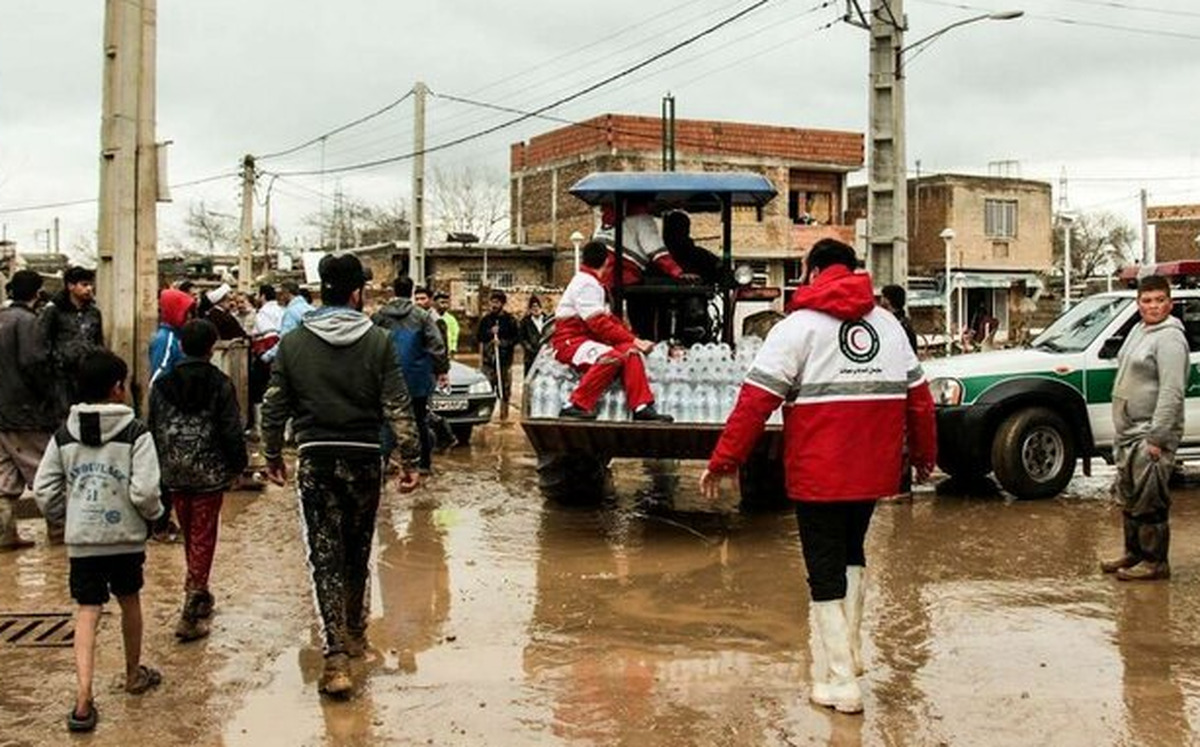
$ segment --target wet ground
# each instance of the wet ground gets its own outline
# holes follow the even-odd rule
[[[662,503],[674,480],[649,474],[637,461],[618,464],[616,504],[599,510],[568,510],[545,505],[537,495],[534,462],[517,426],[479,431],[474,445],[437,459],[439,474],[415,495],[387,494],[378,522],[370,658],[355,671],[361,694],[349,703],[325,703],[315,694],[320,657],[295,504],[290,491],[231,495],[227,502],[213,583],[218,605],[212,637],[183,647],[170,636],[182,577],[182,546],[151,546],[148,560],[146,658],[166,675],[162,689],[138,699],[121,693],[119,626],[114,609],[102,625],[97,699],[102,721],[96,734],[77,740],[106,745],[802,745],[1178,745],[1194,743],[1200,705],[1200,492],[1180,490],[1173,518],[1173,579],[1168,583],[1124,586],[1096,572],[1097,559],[1119,547],[1119,510],[1106,498],[1110,472],[1076,480],[1066,497],[1032,504],[920,492],[912,503],[880,505],[869,537],[866,714],[844,717],[807,705],[807,602],[793,518],[788,514],[745,516],[700,504],[694,487],[698,464],[681,468],[674,509]],[[63,722],[74,684],[70,649],[0,648],[0,745],[68,744]],[[70,611],[62,551],[43,547],[0,556],[0,612]],[[25,521],[21,530],[41,536],[37,521]]]

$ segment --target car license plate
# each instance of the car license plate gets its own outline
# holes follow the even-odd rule
[[[470,403],[465,399],[436,399],[430,401],[430,410],[434,412],[454,412],[466,410]]]

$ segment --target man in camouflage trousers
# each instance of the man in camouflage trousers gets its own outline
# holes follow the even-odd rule
[[[313,584],[324,630],[325,664],[318,688],[326,695],[346,698],[353,689],[348,660],[365,655],[367,639],[369,561],[383,472],[379,438],[385,425],[394,433],[402,492],[418,486],[419,443],[410,400],[391,337],[361,312],[365,273],[354,255],[327,256],[320,265],[322,308],[305,316],[299,327],[280,341],[263,407],[263,426],[269,479],[282,486],[287,476],[282,454],[284,424],[291,416],[298,446],[297,485],[304,520]]]

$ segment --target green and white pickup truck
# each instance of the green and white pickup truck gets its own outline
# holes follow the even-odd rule
[[[1068,484],[1081,457],[1087,473],[1093,455],[1110,461],[1114,438],[1111,393],[1116,371],[1116,356],[1128,332],[1139,319],[1134,290],[1088,296],[1057,319],[1026,348],[963,355],[928,361],[925,366],[937,407],[939,466],[949,475],[968,480],[993,472],[1003,489],[1023,500],[1056,496]],[[1179,455],[1186,460],[1200,455],[1200,290],[1173,290],[1174,314],[1184,322],[1192,364],[1186,395],[1186,431]]]

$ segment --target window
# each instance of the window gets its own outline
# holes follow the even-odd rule
[[[994,241],[992,244],[992,259],[1007,259],[1009,256],[1009,243],[1006,241]]]
[[[1176,300],[1173,306],[1172,314],[1180,319],[1183,323],[1186,337],[1190,352],[1194,353],[1200,351],[1200,299]]]
[[[1015,238],[1017,234],[1017,208],[1018,204],[1016,200],[1009,200],[987,199],[985,203],[985,235],[990,238]]]
[[[489,271],[490,288],[511,288],[515,286],[515,274],[511,271],[501,271],[495,272]],[[467,270],[462,272],[462,279],[470,286],[477,286],[482,285],[482,270]]]

